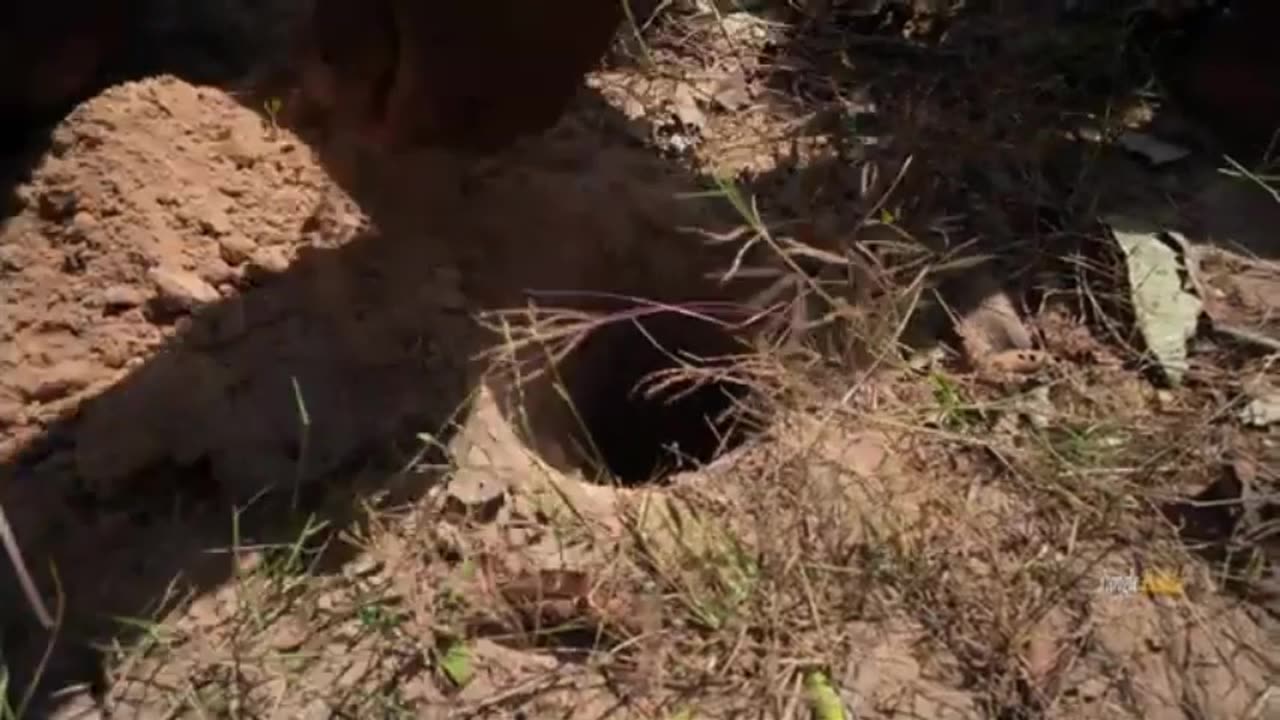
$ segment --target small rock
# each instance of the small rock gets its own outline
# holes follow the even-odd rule
[[[1106,697],[1109,692],[1113,689],[1113,683],[1102,677],[1084,678],[1076,687],[1076,691],[1082,700],[1090,702]]]
[[[41,217],[47,220],[61,222],[73,216],[78,208],[78,200],[74,192],[66,190],[49,190],[41,195],[39,199],[39,212]]]
[[[239,199],[248,193],[248,189],[241,183],[233,181],[225,181],[218,186],[218,191],[229,197]]]
[[[842,467],[855,475],[868,478],[876,476],[885,463],[889,453],[887,439],[882,435],[872,432],[865,432],[849,437],[841,457],[844,462]]]
[[[350,561],[343,569],[344,575],[354,578],[362,578],[369,577],[376,574],[383,568],[383,564],[377,559],[366,554],[358,556]]]
[[[80,239],[87,239],[97,229],[99,224],[97,219],[90,213],[85,211],[80,211],[75,213],[72,219],[69,234],[75,238]]]
[[[15,206],[15,210],[22,210],[32,206],[36,201],[36,193],[34,188],[28,184],[23,184],[13,189],[11,195]]]
[[[280,652],[292,652],[298,650],[306,641],[310,634],[308,626],[301,620],[293,616],[286,616],[271,628],[269,641],[272,648]]]
[[[146,300],[146,296],[139,288],[128,285],[118,284],[106,288],[102,294],[102,302],[106,308],[114,310],[126,309],[142,305]]]
[[[281,273],[288,269],[290,262],[285,250],[279,247],[262,247],[256,249],[251,256],[250,265],[254,269],[271,273]]]
[[[232,233],[221,236],[218,241],[220,253],[223,260],[231,265],[238,265],[250,259],[257,247],[253,240],[243,235]]]
[[[625,116],[630,120],[638,120],[644,118],[647,114],[647,109],[642,101],[629,95],[624,98],[622,110]]]
[[[1280,423],[1280,392],[1274,393],[1253,398],[1240,412],[1240,418],[1246,425],[1257,428],[1263,428],[1273,424]]]
[[[257,162],[260,153],[250,148],[244,143],[234,138],[226,141],[218,146],[217,150],[239,170],[251,167]]]
[[[228,282],[234,280],[236,276],[236,271],[226,262],[219,258],[207,261],[201,265],[198,273],[200,277],[215,287]]]
[[[449,485],[442,516],[457,524],[470,520],[485,523],[494,522],[506,503],[507,497],[507,486],[500,481],[485,477],[480,473],[462,471],[455,474]]]
[[[674,95],[674,111],[677,119],[684,125],[690,128],[703,129],[706,124],[706,118],[699,106],[694,90],[688,85],[683,83],[677,86]]]
[[[216,289],[210,284],[193,273],[187,271],[169,268],[158,267],[151,270],[148,274],[156,289],[159,301],[178,308],[189,310],[217,301],[220,297]]]
[[[751,97],[746,79],[742,73],[736,73],[722,79],[717,85],[713,97],[716,104],[725,110],[734,111],[742,109],[751,104]]]
[[[129,343],[119,338],[112,338],[111,341],[103,342],[96,348],[98,357],[106,367],[117,370],[125,367],[134,355]]]
[[[7,245],[0,245],[0,270],[7,271],[16,271],[21,269],[29,263],[28,254],[23,248],[16,244]]]
[[[199,225],[202,232],[208,235],[216,237],[221,237],[230,234],[234,229],[229,218],[224,212],[219,209],[207,209],[199,219]]]
[[[337,593],[333,592],[327,592],[316,598],[316,608],[321,612],[327,614],[334,614],[339,606]]]
[[[52,154],[57,157],[61,157],[70,149],[75,146],[76,138],[75,133],[69,128],[65,126],[61,126],[51,133],[49,137],[50,143],[49,148]]]

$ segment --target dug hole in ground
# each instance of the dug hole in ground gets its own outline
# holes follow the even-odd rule
[[[550,134],[477,167],[428,151],[385,158],[338,137],[322,140],[278,126],[256,101],[165,76],[110,86],[65,117],[14,198],[0,238],[0,502],[56,628],[41,627],[14,574],[0,582],[0,676],[16,708],[34,687],[30,716],[497,717],[798,717],[818,711],[862,718],[1264,718],[1275,714],[1280,643],[1269,580],[1276,543],[1252,498],[1274,483],[1276,427],[1264,420],[1275,355],[1201,337],[1185,382],[1170,388],[1143,358],[1123,259],[1070,191],[1029,189],[1017,172],[1073,175],[1130,213],[1171,182],[1105,145],[1008,158],[980,145],[990,127],[937,121],[925,94],[905,91],[890,144],[850,150],[845,124],[797,132],[808,98],[777,91],[779,27],[741,12],[649,35],[650,69],[617,62],[594,74],[581,105]],[[1278,296],[1271,258],[1211,248],[1199,254],[1204,301],[1221,325],[1267,335]],[[1277,209],[1214,181],[1212,169],[1176,178],[1194,191],[1198,247],[1220,239],[1213,208],[1242,201],[1265,222]],[[1194,554],[1171,521],[1190,518],[1207,550]]]

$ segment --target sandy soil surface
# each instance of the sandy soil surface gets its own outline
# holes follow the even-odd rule
[[[709,395],[665,410],[627,394],[633,380],[672,361],[628,327],[601,332],[560,367],[573,412],[549,380],[518,390],[482,353],[522,331],[492,323],[531,303],[578,312],[620,309],[630,297],[684,308],[646,321],[659,339],[700,355],[736,352],[760,336],[739,327],[776,276],[718,284],[739,246],[707,242],[741,225],[726,202],[686,196],[708,187],[711,170],[750,178],[766,209],[791,221],[779,234],[837,248],[862,221],[929,205],[859,205],[895,178],[836,152],[833,142],[794,142],[795,108],[764,102],[763,82],[703,24],[699,70],[672,80],[691,56],[660,47],[665,75],[617,67],[591,77],[592,93],[551,133],[483,163],[436,151],[382,155],[349,140],[280,128],[258,100],[164,75],[112,86],[79,106],[57,126],[0,227],[0,501],[44,596],[66,598],[60,643],[47,668],[38,664],[49,635],[35,623],[13,574],[0,573],[0,661],[20,688],[38,673],[48,689],[86,681],[115,717],[254,711],[270,717],[354,716],[599,717],[628,702],[627,717],[676,717],[692,677],[702,684],[699,712],[725,718],[764,705],[783,715],[799,703],[799,668],[815,657],[867,717],[1036,717],[1263,718],[1275,704],[1275,597],[1244,601],[1218,587],[1211,563],[1188,565],[1185,597],[1109,597],[1084,587],[1102,572],[1123,577],[1154,527],[1137,522],[1152,495],[1109,495],[1141,473],[1142,492],[1216,489],[1219,469],[1257,489],[1274,482],[1275,432],[1216,421],[1222,404],[1275,380],[1273,361],[1206,343],[1189,389],[1157,390],[1115,339],[1063,308],[1012,301],[995,274],[965,270],[945,290],[967,361],[919,360],[868,379],[848,357],[813,361],[825,378],[805,386],[757,343],[756,381],[775,392],[768,433],[704,469],[677,474],[668,487],[605,488],[579,448],[586,425],[617,476],[652,471],[657,446],[673,440],[700,445]],[[1179,190],[1204,270],[1208,310],[1220,324],[1274,334],[1280,304],[1273,239],[1260,232],[1280,206],[1198,178]],[[555,586],[558,614],[588,617],[617,636],[601,653],[623,669],[624,680],[564,647],[513,642],[530,620],[460,618],[459,604],[545,607],[529,576]],[[1005,399],[1027,383],[988,377],[982,353],[1007,375],[1043,373],[1071,442],[1035,456],[1040,434],[988,420],[983,392]],[[729,528],[755,559],[748,590],[697,569],[734,563],[652,530],[641,518],[650,501]],[[290,504],[296,487],[304,509],[354,543],[320,554],[304,573],[275,566],[276,550],[311,537]],[[441,642],[466,637],[478,678],[461,689],[442,679]],[[903,185],[931,198],[963,152],[921,157],[937,171]],[[746,49],[762,50],[774,31],[737,14],[728,27]],[[389,520],[368,520],[365,494],[385,491],[412,509]],[[1121,162],[1110,172],[1118,197],[1142,178],[1147,199],[1166,187]],[[891,306],[870,304],[847,317],[901,332]],[[147,641],[160,654],[108,647],[124,623]],[[706,592],[742,611],[719,625],[707,619]],[[1092,446],[1089,432],[1121,424],[1126,440]],[[847,302],[881,296],[855,281]],[[655,561],[654,546],[698,555]],[[529,343],[517,356],[536,363],[543,348]],[[107,645],[108,671],[86,641]],[[931,353],[946,333],[924,333]],[[1223,462],[1246,451],[1253,464]]]

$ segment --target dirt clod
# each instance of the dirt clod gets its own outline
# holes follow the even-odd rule
[[[253,254],[256,248],[256,244],[246,236],[238,234],[225,234],[218,239],[222,259],[230,265],[238,265],[249,259]]]
[[[177,269],[160,267],[152,269],[148,275],[156,290],[158,300],[172,309],[190,311],[219,299],[219,294],[215,288],[196,274]]]

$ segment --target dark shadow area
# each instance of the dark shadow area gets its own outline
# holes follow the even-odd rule
[[[253,73],[270,73],[285,66],[296,41],[290,30],[307,6],[307,0],[206,0],[198,3],[169,0],[62,0],[48,3],[12,2],[0,11],[0,97],[0,189],[7,190],[49,149],[50,131],[68,112],[109,85],[168,73],[192,83],[224,86]]]
[[[922,337],[956,343],[951,323],[1001,293],[1026,313],[1082,291],[1082,275],[1109,296],[1082,312],[1091,325],[1110,334],[1128,314],[1124,262],[1108,238],[1104,218],[1117,214],[1187,236],[1193,244],[1261,261],[1280,259],[1280,245],[1271,229],[1280,219],[1280,202],[1256,179],[1223,174],[1230,163],[1260,175],[1275,174],[1273,135],[1280,127],[1280,55],[1271,36],[1278,4],[1248,0],[1219,3],[1167,16],[1133,3],[1085,3],[1068,12],[1057,3],[979,2],[931,13],[918,2],[835,3],[816,18],[789,9],[761,15],[794,26],[764,48],[765,60],[749,79],[769,87],[769,101],[813,111],[807,132],[848,137],[837,158],[795,167],[795,185],[821,187],[803,207],[767,207],[771,221],[819,218],[838,207],[852,210],[829,227],[855,228],[876,194],[904,235],[943,259],[964,245],[960,254],[986,256],[984,264],[955,271],[938,268],[928,298],[948,305],[949,313],[921,312]],[[856,176],[859,169],[875,165],[888,176],[909,156],[913,165],[888,194],[883,183],[870,193],[832,192],[831,175]],[[1124,142],[1142,143],[1154,138],[1190,152],[1183,158],[1157,166],[1143,152],[1127,150]],[[1265,344],[1243,349],[1242,357],[1268,352]],[[769,179],[748,177],[745,186],[765,187]],[[1137,334],[1126,339],[1132,348],[1142,346]]]
[[[1146,227],[1181,232],[1206,258],[1223,251],[1241,259],[1216,270],[1200,266],[1200,279],[1213,293],[1252,282],[1275,299],[1280,213],[1274,182],[1280,162],[1280,45],[1275,40],[1280,4],[1263,0],[1224,0],[1166,16],[1139,3],[1079,3],[1077,12],[1063,11],[1062,3],[970,2],[952,15],[911,11],[922,3],[888,1],[832,5],[828,15],[811,20],[796,11],[781,16],[800,29],[773,48],[766,83],[783,97],[798,89],[830,112],[817,131],[835,126],[882,139],[890,155],[914,155],[915,183],[904,183],[901,195],[928,198],[905,214],[908,234],[941,254],[949,243],[928,230],[929,216],[954,215],[953,237],[972,242],[966,252],[991,256],[982,266],[935,275],[938,293],[959,317],[997,294],[1006,294],[1028,316],[1056,301],[1088,295],[1091,304],[1066,300],[1067,315],[1085,319],[1097,333],[1142,347],[1137,333],[1120,339],[1115,328],[1136,328],[1123,255],[1107,237],[1103,223],[1112,213]],[[1275,595],[1274,504],[1266,495],[1275,474],[1259,467],[1252,482],[1241,480],[1239,468],[1226,468],[1223,477],[1196,478],[1200,493],[1160,508],[1189,544],[1220,572],[1235,593]],[[1227,310],[1207,299],[1200,335],[1223,371],[1245,377],[1252,363],[1274,353],[1274,324],[1259,311]],[[1189,152],[1168,162],[1154,163],[1141,143],[1153,138]],[[1248,342],[1211,330],[1209,319],[1239,326],[1269,339]],[[945,317],[927,335],[956,341]],[[1267,432],[1244,432],[1258,442]],[[1267,186],[1246,173],[1271,178]],[[849,163],[865,160],[852,149]],[[799,172],[822,172],[812,164]]]
[[[778,104],[805,98],[805,110],[818,109],[808,129],[813,135],[844,131],[849,141],[836,159],[795,167],[795,186],[822,185],[827,192],[801,208],[766,206],[773,221],[819,217],[840,206],[851,211],[834,226],[855,228],[870,199],[847,187],[831,193],[830,175],[855,176],[858,168],[876,164],[884,175],[910,155],[913,167],[884,202],[906,235],[941,256],[966,243],[964,253],[989,257],[980,268],[935,274],[941,296],[959,318],[988,298],[972,292],[974,272],[998,281],[989,290],[1006,293],[1025,309],[1078,283],[1079,267],[1118,268],[1100,220],[1113,212],[1134,215],[1208,245],[1266,260],[1280,257],[1280,245],[1269,230],[1280,217],[1280,203],[1253,180],[1223,176],[1224,154],[1262,174],[1271,133],[1280,122],[1274,78],[1280,65],[1269,31],[1277,5],[1240,0],[1171,17],[1139,10],[1136,3],[1084,4],[1078,12],[1063,12],[1057,3],[966,3],[960,11],[921,12],[920,3],[886,2],[835,4],[818,18],[787,10],[764,15],[797,28],[765,48],[766,59],[749,81],[764,83]],[[1143,122],[1150,134],[1192,151],[1188,157],[1158,168],[1111,140],[1138,98],[1155,113]],[[946,235],[930,226],[944,216],[954,218]],[[769,178],[743,178],[747,186],[767,187]],[[946,317],[925,324],[946,329]],[[1119,273],[1108,286],[1124,287]]]
[[[48,665],[39,664],[51,635],[36,623],[11,572],[4,573],[0,645],[15,696],[41,671],[40,697],[83,682],[102,692],[97,649],[137,637],[127,620],[151,618],[175,601],[174,587],[199,596],[233,578],[232,527],[241,545],[276,546],[294,543],[310,519],[328,527],[315,544],[314,572],[339,568],[355,551],[331,539],[360,520],[359,497],[385,491],[388,503],[411,503],[436,476],[407,469],[422,449],[416,435],[425,430],[446,442],[483,369],[470,359],[498,339],[473,322],[474,313],[524,305],[539,291],[575,291],[675,304],[727,302],[744,291],[704,280],[733,248],[707,251],[700,239],[672,231],[682,221],[720,231],[735,224],[716,201],[673,201],[671,194],[706,184],[600,131],[569,127],[476,169],[429,151],[386,157],[299,129],[327,171],[371,222],[353,232],[331,208],[317,206],[304,227],[315,241],[286,270],[248,275],[238,294],[193,311],[142,306],[157,325],[177,324],[176,334],[109,388],[54,420],[44,421],[0,467],[0,499],[44,598],[57,596],[49,563],[55,563],[66,616]],[[683,397],[640,397],[633,386],[645,373],[736,351],[737,341],[721,329],[672,313],[613,328],[591,337],[561,375],[606,466],[633,483],[710,459],[730,433],[723,422],[706,422],[726,409],[741,389],[720,380]],[[563,435],[565,425],[543,425],[535,413],[532,432]],[[289,503],[295,481],[302,487],[299,513]],[[46,717],[54,704],[38,704],[30,717]],[[594,303],[568,301],[569,309],[599,310]],[[594,453],[581,453],[570,464],[595,463]],[[49,223],[68,223],[74,213],[56,213]],[[613,112],[589,96],[591,112]],[[238,98],[253,109],[259,101],[245,92]],[[583,434],[551,440],[586,443]]]
[[[671,377],[682,365],[693,364],[704,374],[713,373],[717,360],[722,366],[744,350],[739,340],[725,330],[705,320],[669,311],[605,326],[591,334],[567,360],[559,374],[582,422],[570,437],[578,465],[589,466],[598,456],[611,476],[625,484],[639,484],[706,464],[743,442],[746,429],[728,415],[744,397],[748,388],[730,379],[686,378]],[[655,381],[678,381],[671,385],[648,386]]]

